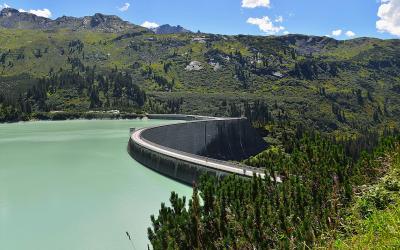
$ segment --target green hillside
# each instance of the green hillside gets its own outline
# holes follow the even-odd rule
[[[303,123],[324,131],[354,131],[362,127],[389,125],[397,125],[400,115],[400,41],[363,38],[345,41],[338,41],[330,38],[292,35],[278,37],[230,36],[203,34],[180,34],[156,35],[149,31],[141,30],[124,33],[104,33],[96,31],[49,30],[49,31],[0,29],[0,86],[4,102],[20,108],[17,99],[25,105],[32,106],[32,112],[59,110],[82,111],[92,109],[106,110],[118,108],[136,111],[186,113],[220,115],[245,115],[247,107],[254,111],[254,102],[265,103],[264,112],[268,117],[267,122]],[[109,80],[105,79],[108,74],[120,74],[129,78],[124,86],[113,83],[105,88],[103,83]],[[26,94],[29,89],[36,88],[39,79],[48,80],[39,99]],[[138,102],[135,94],[126,90],[132,84],[147,92],[143,103]],[[83,84],[72,81],[66,86],[58,81],[67,75],[82,78]],[[68,99],[70,105],[54,104],[54,100]]]

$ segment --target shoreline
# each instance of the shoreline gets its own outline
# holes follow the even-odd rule
[[[23,122],[46,121],[55,121],[78,120],[127,120],[138,119],[138,118],[142,119],[148,116],[146,114],[128,113],[120,112],[122,113],[101,112],[91,111],[86,112],[64,111],[60,111],[54,112],[46,112],[34,113],[26,119],[21,119],[9,121],[0,122],[0,124],[9,124]]]
[[[108,111],[90,111],[86,112],[64,111],[46,112],[34,113],[27,119],[22,119],[10,121],[0,122],[0,124],[9,124],[23,122],[46,121],[55,121],[78,120],[125,120],[142,119],[146,118],[149,119],[172,120],[184,120],[189,121],[209,119],[219,119],[214,117],[195,115],[181,114],[150,114],[144,113],[140,114],[134,113],[117,112],[113,113]]]

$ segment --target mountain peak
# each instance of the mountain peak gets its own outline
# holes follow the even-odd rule
[[[25,12],[21,12],[15,9],[11,8],[5,8],[0,11],[0,27],[14,29],[50,29],[52,20],[44,17],[37,16],[33,14]]]
[[[188,33],[192,33],[191,31],[186,29],[179,25],[175,26],[172,26],[168,24],[165,24],[153,29],[152,30],[157,34],[171,34]]]
[[[0,12],[0,16],[12,16],[10,15],[21,13],[17,10],[12,8],[3,8]]]

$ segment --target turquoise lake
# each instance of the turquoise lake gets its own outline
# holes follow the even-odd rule
[[[191,197],[191,188],[164,177],[146,168],[132,159],[128,154],[126,149],[129,136],[129,129],[170,123],[173,121],[149,120],[96,120],[90,121],[79,120],[75,121],[47,122],[34,122],[10,124],[0,124],[0,250],[104,250],[147,249],[147,227],[151,225],[150,214],[157,214],[162,201],[168,204],[171,191],[187,197]],[[134,247],[128,240],[125,233],[127,230],[133,238]]]

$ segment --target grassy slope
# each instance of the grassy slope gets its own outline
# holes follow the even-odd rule
[[[397,205],[393,205],[383,211],[377,211],[372,214],[370,218],[359,222],[359,228],[356,229],[358,235],[354,236],[347,240],[341,241],[336,242],[336,248],[341,249],[400,249],[400,206],[398,203]]]
[[[385,160],[379,159],[380,161],[385,162],[382,166],[389,165],[387,174],[376,183],[362,188],[362,194],[356,200],[348,216],[345,220],[343,226],[345,233],[340,239],[330,243],[330,248],[339,249],[400,249],[400,153],[399,148],[392,155]]]

